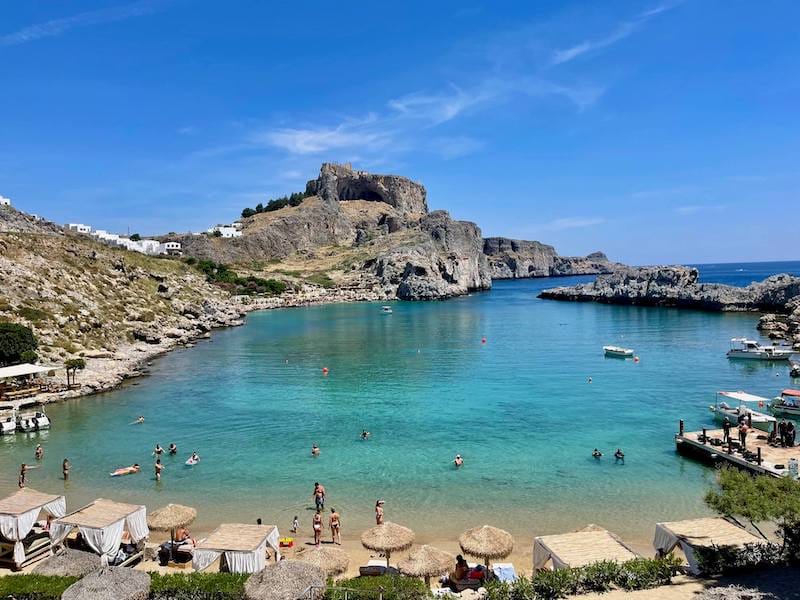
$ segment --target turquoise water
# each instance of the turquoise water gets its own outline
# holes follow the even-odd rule
[[[713,480],[713,471],[676,455],[672,436],[681,417],[691,429],[711,423],[708,407],[718,389],[742,389],[770,397],[789,383],[786,366],[727,361],[724,355],[731,336],[754,335],[757,316],[557,302],[536,299],[542,288],[586,279],[498,281],[492,291],[444,302],[394,303],[394,314],[384,315],[377,304],[334,305],[249,314],[245,327],[215,332],[213,339],[154,361],[151,376],[114,392],[49,407],[54,429],[44,434],[20,435],[0,440],[0,493],[15,489],[18,463],[32,460],[34,445],[41,440],[47,452],[42,468],[29,473],[32,488],[66,492],[71,507],[99,496],[146,503],[152,508],[175,501],[199,508],[198,528],[209,527],[221,521],[265,519],[287,529],[294,514],[308,530],[313,482],[326,484],[330,504],[342,512],[346,534],[355,535],[371,523],[375,499],[386,498],[386,517],[416,529],[422,539],[452,538],[469,526],[489,522],[522,536],[565,531],[593,521],[639,541],[651,537],[654,522],[703,514],[702,495]],[[174,440],[180,456],[164,459],[167,466],[161,483],[153,481],[151,451],[156,441],[165,447]],[[635,348],[642,362],[604,358],[601,347],[612,342]],[[107,475],[113,468],[135,462],[145,465],[141,474],[113,479]],[[60,481],[60,460],[66,455],[74,464],[70,483]],[[615,465],[611,455],[618,446],[627,453],[626,465]],[[193,469],[182,463],[196,449],[203,461]],[[450,463],[457,452],[465,456],[465,467],[457,472]],[[316,441],[323,449],[320,458],[310,458],[310,445]],[[600,462],[589,457],[595,446],[607,453]],[[370,441],[358,439],[362,426],[374,434]],[[148,418],[143,426],[129,424],[141,413]]]

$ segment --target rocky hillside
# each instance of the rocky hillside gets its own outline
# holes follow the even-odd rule
[[[563,257],[558,255],[554,247],[537,241],[517,240],[499,237],[484,238],[483,252],[488,256],[492,279],[508,279],[576,275],[590,275],[610,272],[621,265],[612,262],[601,252],[596,252],[584,257]]]
[[[684,307],[725,311],[764,311],[787,312],[790,300],[800,295],[800,278],[784,274],[770,277],[761,282],[753,283],[746,287],[739,287],[710,283],[699,283],[697,269],[680,266],[621,268],[610,274],[599,276],[595,281],[570,287],[561,287],[543,291],[539,297],[558,300],[587,301],[617,304]]]
[[[62,233],[62,228],[49,221],[21,212],[10,206],[0,205],[0,233],[17,232],[47,234],[53,234]]]
[[[240,323],[242,312],[226,292],[207,283],[204,276],[192,268],[176,260],[154,258],[97,244],[85,236],[68,234],[50,229],[29,233],[25,232],[0,233],[0,320],[30,325],[38,339],[40,360],[46,364],[62,363],[67,357],[82,356],[89,358],[87,369],[78,379],[94,390],[113,387],[125,376],[134,372],[143,359],[205,334],[212,328]],[[0,220],[7,232],[21,217],[3,211]]]
[[[243,236],[227,239],[204,236],[187,236],[180,239],[189,255],[234,265],[254,274],[287,277],[290,282],[315,283],[349,289],[372,290],[384,298],[421,299],[444,298],[490,288],[491,280],[488,262],[482,251],[483,243],[480,230],[475,224],[454,220],[444,211],[428,212],[425,187],[399,175],[377,175],[354,170],[349,165],[322,164],[318,178],[308,182],[306,192],[309,196],[298,206],[289,206],[272,212],[260,213],[243,219]]]

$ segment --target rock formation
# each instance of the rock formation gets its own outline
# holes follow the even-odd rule
[[[800,296],[800,278],[784,274],[773,276],[745,287],[736,287],[727,285],[698,282],[698,269],[680,266],[660,266],[655,267],[620,268],[609,274],[599,276],[595,281],[570,287],[561,287],[543,291],[539,297],[558,300],[587,301],[615,304],[682,307],[726,311],[768,311],[784,313],[791,307],[790,300]]]
[[[602,252],[596,252],[585,257],[560,257],[554,247],[535,241],[517,240],[499,237],[491,237],[484,240],[483,253],[488,257],[492,279],[508,279],[608,273],[620,265],[610,262]]]

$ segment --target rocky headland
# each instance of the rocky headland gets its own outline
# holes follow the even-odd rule
[[[623,265],[612,262],[601,252],[595,252],[585,257],[567,257],[559,256],[554,247],[537,241],[518,240],[499,237],[484,238],[483,252],[488,258],[492,279],[508,279],[600,274],[609,273]]]
[[[720,284],[698,282],[699,274],[697,269],[683,266],[658,266],[654,267],[619,268],[609,274],[599,275],[595,281],[572,286],[549,289],[542,292],[539,297],[546,299],[632,305],[676,307],[718,311],[752,311],[769,313],[761,317],[759,329],[769,333],[773,339],[789,339],[800,349],[800,277],[784,274],[774,275],[760,282],[755,282],[745,287],[738,287]]]

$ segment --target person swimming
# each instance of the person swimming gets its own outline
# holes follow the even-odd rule
[[[35,459],[38,460],[42,460],[44,456],[44,450],[41,444],[37,444],[37,445],[35,449]]]
[[[141,415],[137,418],[137,420],[132,424],[143,424],[145,421],[145,417]]]
[[[362,430],[361,437],[362,440],[366,440],[370,437],[371,433],[366,430]]]
[[[160,457],[163,454],[164,450],[160,445],[161,444],[157,443],[154,448],[153,455]]]
[[[600,459],[603,455],[597,448],[595,448],[592,453],[592,456],[596,459]]]
[[[456,468],[460,468],[464,463],[463,459],[460,454],[457,454],[453,462],[456,467]]]
[[[176,444],[174,443],[170,443],[168,450],[169,454],[172,455],[176,455],[178,450]]]
[[[319,456],[320,454],[320,449],[318,445],[317,445],[316,442],[312,443],[311,454],[313,456]]]
[[[110,474],[111,477],[133,474],[140,472],[140,466],[138,463],[134,463],[134,464],[128,467],[119,468]]]
[[[194,451],[191,456],[190,459],[192,462],[196,463],[200,461],[200,457],[196,451]]]
[[[625,456],[624,452],[619,448],[617,448],[614,454],[615,460],[624,462]]]

